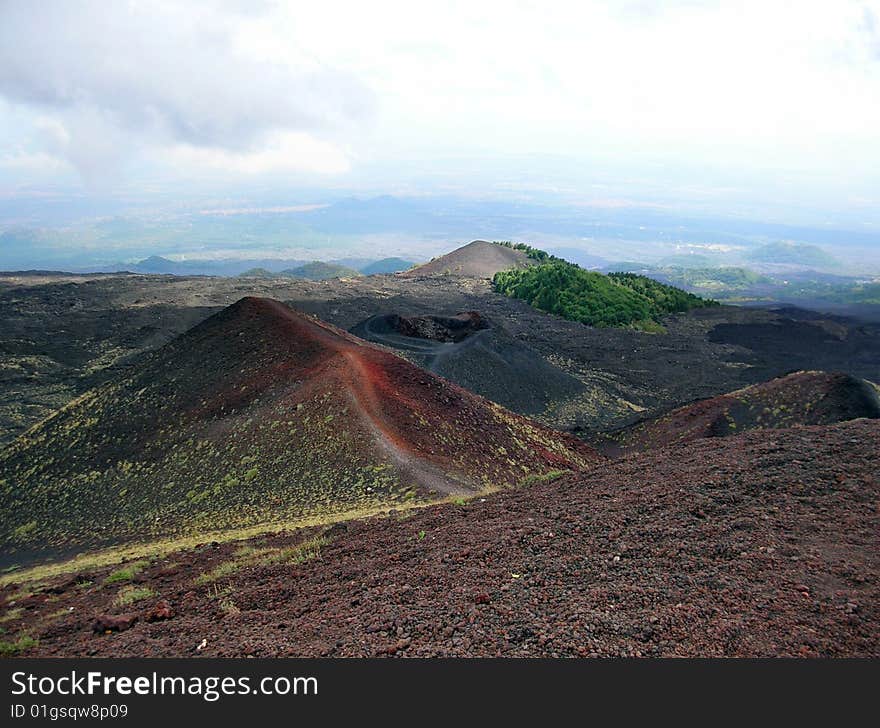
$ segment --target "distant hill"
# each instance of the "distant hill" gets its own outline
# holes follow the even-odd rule
[[[644,263],[636,261],[620,261],[610,263],[602,267],[600,272],[607,273],[622,272],[641,273],[645,273],[655,268],[654,266]]]
[[[444,255],[406,271],[400,275],[408,277],[450,275],[474,278],[490,278],[500,271],[515,268],[522,268],[537,264],[524,251],[515,249],[496,243],[477,240]]]
[[[271,299],[243,298],[153,353],[108,383],[81,396],[0,451],[0,489],[3,505],[0,541],[3,562],[24,561],[74,548],[311,517],[451,494],[467,494],[513,485],[554,471],[583,468],[600,457],[580,440],[546,429],[334,327],[298,313]]]
[[[820,372],[799,372],[748,387],[738,391],[685,405],[659,417],[644,421],[609,434],[596,444],[610,454],[651,449],[708,437],[720,437],[738,434],[755,429],[776,429],[800,425],[827,425],[858,418],[880,419],[880,390],[872,383],[845,374]]]
[[[408,270],[409,268],[413,267],[414,263],[398,257],[389,257],[373,262],[360,268],[360,272],[365,275],[384,274],[389,274]]]
[[[151,256],[128,267],[137,272],[167,274],[180,272],[182,267],[180,263],[171,260],[160,256]]]
[[[840,263],[823,249],[815,245],[803,244],[785,241],[781,241],[762,246],[748,253],[749,260],[759,263],[774,264],[782,264],[815,268],[836,268]]]
[[[278,274],[275,274],[271,271],[265,268],[258,267],[256,268],[252,268],[239,274],[238,277],[270,278],[274,277]]]
[[[119,263],[108,266],[99,266],[99,270],[114,271],[129,271],[145,274],[157,274],[185,276],[192,275],[227,276],[252,275],[251,271],[264,270],[274,276],[279,274],[271,272],[281,267],[293,268],[303,265],[305,261],[293,259],[278,260],[272,259],[203,259],[176,261],[160,256],[151,256],[136,263]]]
[[[742,267],[694,268],[685,268],[669,267],[651,271],[650,276],[665,283],[699,291],[710,292],[718,290],[746,290],[758,285],[772,283],[771,278]]]
[[[696,253],[683,253],[681,254],[671,255],[664,257],[658,262],[658,266],[662,268],[666,267],[691,268],[710,268],[720,264],[723,259],[719,256]]]
[[[313,261],[313,262],[294,268],[281,271],[280,275],[313,280],[327,280],[337,278],[346,278],[357,277],[361,275],[359,271],[342,265],[320,261]]]

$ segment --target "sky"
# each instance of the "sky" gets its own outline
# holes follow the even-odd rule
[[[581,204],[708,204],[714,211],[788,217],[844,214],[851,224],[880,225],[880,0],[725,1],[465,2],[350,2],[190,1],[0,0],[0,198],[37,197],[63,189],[84,196],[173,194],[194,199],[222,188],[227,196],[284,187],[419,195],[449,193],[507,196],[547,194]]]

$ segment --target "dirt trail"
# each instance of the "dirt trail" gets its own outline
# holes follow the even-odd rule
[[[376,436],[379,443],[392,459],[402,472],[410,476],[421,486],[447,495],[465,495],[470,494],[479,489],[468,487],[455,481],[438,467],[410,452],[405,442],[384,416],[380,399],[376,393],[372,378],[359,352],[352,350],[343,350],[341,353],[345,364],[342,368],[342,374],[359,410],[364,416],[367,424]]]
[[[409,476],[421,487],[446,495],[472,495],[480,487],[470,487],[453,479],[440,468],[411,451],[406,440],[385,416],[380,399],[375,389],[374,378],[361,352],[365,347],[346,332],[329,328],[321,322],[313,320],[310,335],[321,340],[321,344],[341,354],[342,364],[339,368],[342,380],[351,394],[358,411],[363,414],[366,423],[376,437],[379,444],[404,474]],[[299,326],[289,308],[276,301],[266,301],[260,303]]]

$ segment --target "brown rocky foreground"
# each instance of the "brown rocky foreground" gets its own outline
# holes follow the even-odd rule
[[[110,569],[57,579],[38,588],[8,584],[2,591],[5,639],[26,634],[39,641],[19,654],[43,656],[374,656],[684,656],[880,656],[880,521],[878,517],[880,421],[859,420],[838,425],[755,432],[730,438],[702,440],[599,465],[584,473],[455,504],[440,505],[316,531],[290,533],[175,553],[131,570],[128,584]],[[148,595],[121,606],[137,590]]]

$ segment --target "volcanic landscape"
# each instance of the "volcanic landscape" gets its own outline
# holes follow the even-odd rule
[[[880,477],[880,326],[799,310],[712,306],[664,316],[651,331],[593,327],[556,317],[494,291],[489,278],[495,271],[535,265],[522,251],[479,241],[403,274],[324,280],[22,273],[0,275],[0,492],[2,496],[0,603],[3,652],[28,656],[875,656],[880,654]]]

